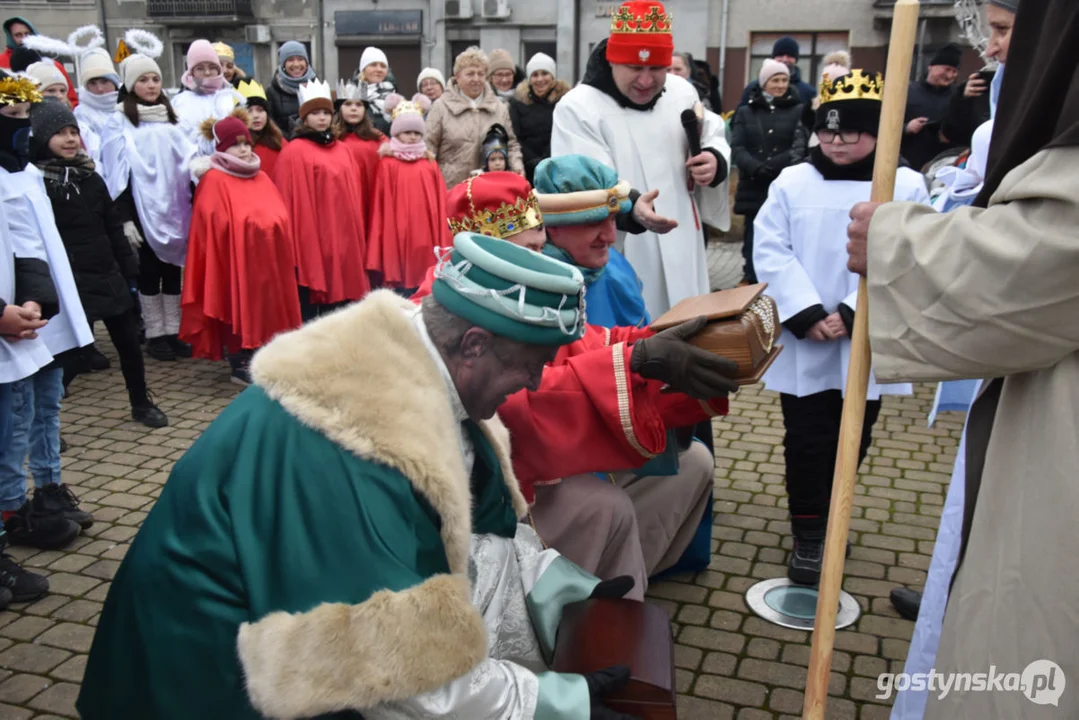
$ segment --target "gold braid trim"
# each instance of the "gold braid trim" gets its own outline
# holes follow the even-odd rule
[[[612,350],[619,416],[623,431],[627,441],[634,450],[646,459],[653,459],[657,454],[648,452],[640,443],[634,430],[630,410],[629,375],[625,362],[623,350],[625,343],[618,343],[612,347]]]

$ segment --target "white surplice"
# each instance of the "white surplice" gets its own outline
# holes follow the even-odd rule
[[[200,155],[209,156],[215,152],[215,143],[202,135],[201,123],[208,118],[221,119],[227,117],[239,106],[245,106],[246,101],[231,85],[227,84],[213,94],[204,95],[188,90],[179,93],[171,101],[181,127],[190,139],[197,147]]]
[[[653,110],[643,111],[621,107],[614,98],[592,86],[580,84],[559,101],[555,108],[551,143],[552,157],[574,154],[586,155],[616,169],[620,177],[641,192],[660,190],[654,206],[658,214],[678,220],[679,227],[663,237],[651,232],[621,237],[623,253],[640,277],[646,306],[653,319],[661,315],[677,302],[709,291],[703,224],[707,222],[722,230],[729,228],[726,181],[713,188],[689,188],[686,161],[689,155],[688,141],[681,122],[681,113],[699,103],[698,92],[683,78],[668,74],[664,91]],[[726,140],[724,124],[717,116],[706,116],[701,146],[716,150],[730,166],[730,148]]]
[[[786,168],[770,187],[768,197],[757,216],[754,228],[754,263],[759,281],[768,283],[767,293],[776,301],[781,323],[819,303],[828,314],[837,312],[840,304],[856,308],[858,276],[847,269],[847,229],[850,209],[857,203],[870,200],[871,183],[867,181],[826,181],[812,164],[807,162]],[[785,327],[779,342],[785,347],[764,377],[766,389],[802,397],[829,390],[845,390],[850,351],[850,338],[827,342],[798,339]],[[897,174],[894,200],[928,203],[929,197],[922,175],[902,167]],[[882,394],[911,394],[911,384],[878,385],[871,372],[867,398],[874,401]]]

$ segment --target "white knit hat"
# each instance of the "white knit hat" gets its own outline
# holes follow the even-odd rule
[[[535,71],[545,71],[554,76],[556,75],[556,64],[555,60],[545,53],[537,52],[528,62],[526,68],[526,72],[529,78]]]
[[[132,92],[136,82],[141,76],[151,72],[161,75],[161,71],[156,61],[144,55],[136,53],[129,56],[122,61],[119,68],[120,76],[123,84],[129,93]]]
[[[101,48],[95,48],[85,53],[80,60],[80,81],[85,88],[92,79],[104,78],[113,82],[119,88],[121,83],[117,72],[107,51]]]
[[[388,59],[384,52],[380,49],[373,46],[368,46],[362,53],[359,65],[359,73],[362,74],[365,68],[369,65],[375,62],[380,62],[389,67]]]
[[[69,90],[70,88],[66,79],[53,60],[48,58],[44,60],[30,64],[26,69],[26,73],[32,78],[38,82],[38,87],[42,90],[54,85],[58,84],[62,85]]]
[[[790,70],[786,64],[770,58],[765,59],[759,74],[758,79],[761,89],[763,90],[768,81],[773,77],[780,74],[790,76]]]
[[[427,67],[420,72],[417,78],[417,90],[425,79],[434,79],[445,89],[446,83],[443,73],[438,69],[431,67]]]

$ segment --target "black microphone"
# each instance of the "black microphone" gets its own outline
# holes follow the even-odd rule
[[[700,140],[700,127],[698,117],[693,109],[686,109],[681,114],[681,122],[688,140],[690,150],[689,155],[691,158],[701,154],[702,150]]]

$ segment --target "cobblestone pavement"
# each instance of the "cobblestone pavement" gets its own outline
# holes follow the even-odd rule
[[[62,553],[13,549],[16,560],[50,577],[51,593],[34,604],[15,606],[0,614],[0,719],[74,717],[74,705],[94,629],[112,577],[175,462],[238,391],[228,383],[227,365],[198,361],[148,362],[149,382],[172,424],[153,432],[131,422],[115,354],[103,333],[97,345],[112,359],[114,369],[77,379],[62,414],[62,432],[70,447],[63,460],[64,478],[96,518],[94,526]],[[653,585],[650,598],[670,611],[675,631],[680,717],[686,720],[752,720],[800,715],[808,657],[809,633],[778,628],[753,616],[742,602],[745,591],[758,580],[783,576],[789,543],[783,481],[782,422],[776,397],[753,387],[733,398],[731,414],[715,423],[717,458],[713,559],[709,570]],[[887,596],[895,584],[923,584],[963,419],[946,413],[933,430],[924,423],[933,392],[922,386],[915,397],[886,400],[855,500],[845,588],[857,597],[865,613],[854,628],[837,634],[828,718],[887,718],[888,708],[875,699],[877,674],[902,666],[913,624],[896,617]]]

